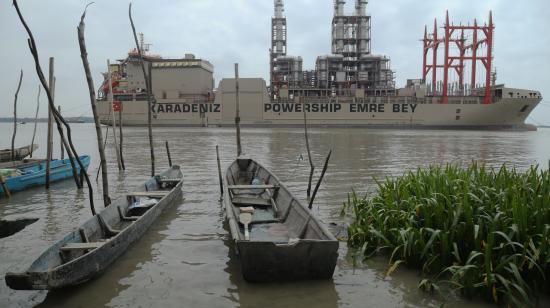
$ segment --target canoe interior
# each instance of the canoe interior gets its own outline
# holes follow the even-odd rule
[[[15,160],[20,160],[30,155],[32,148],[32,152],[36,151],[38,148],[38,144],[34,144],[33,146],[29,145],[22,147],[18,148],[14,148]],[[0,162],[12,161],[11,160],[11,149],[4,149],[0,150]]]
[[[154,208],[157,203],[175,187],[179,185],[183,176],[178,166],[148,180],[139,190],[140,196],[132,196],[133,192],[129,193],[125,199],[114,203],[107,207],[96,216],[87,221],[77,230],[70,233],[64,238],[52,246],[39,257],[29,268],[26,272],[47,272],[86,256],[101,246],[101,243],[108,243],[132,224],[138,223],[143,216],[149,211]],[[145,208],[132,208],[131,205],[137,202],[154,200],[154,204]],[[151,192],[155,197],[149,197],[145,196],[145,192]]]
[[[336,240],[326,229],[311,213],[307,208],[302,205],[274,175],[252,159],[245,159],[239,158],[230,166],[226,175],[226,182],[234,216],[237,223],[242,208],[252,207],[254,209],[252,221],[250,227],[250,241],[286,243],[298,240],[307,240],[332,241]],[[239,223],[239,239],[244,239],[244,226]]]

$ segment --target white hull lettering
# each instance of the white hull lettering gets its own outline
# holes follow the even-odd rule
[[[221,112],[220,104],[198,104],[176,103],[164,103],[162,104],[156,104],[150,107],[153,113],[198,113],[202,114],[209,113],[217,113]]]

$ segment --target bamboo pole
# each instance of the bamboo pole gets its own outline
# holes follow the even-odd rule
[[[332,150],[331,149],[325,161],[322,171],[321,175],[317,183],[312,196],[309,203],[309,209],[311,210],[318,190],[323,179],[326,171],[328,167],[328,165],[332,152]]]
[[[155,160],[153,139],[152,130],[152,117],[151,110],[154,104],[155,100],[152,89],[151,63],[149,63],[149,77],[147,74],[143,58],[141,47],[138,41],[136,32],[134,24],[132,17],[132,2],[129,5],[129,17],[133,34],[141,65],[145,82],[147,86],[148,102],[148,131],[150,148],[151,164],[151,176],[155,176]]]
[[[41,90],[41,86],[39,84],[38,88],[37,103],[36,113],[35,116],[34,125],[33,134],[31,142],[31,147],[30,158],[32,158],[34,149],[33,147],[34,145],[35,138],[37,126],[37,122],[40,104],[40,98]]]
[[[67,122],[55,109],[52,96],[47,84],[44,74],[40,65],[40,60],[37,46],[32,32],[23,17],[18,5],[17,0],[13,0],[13,4],[16,10],[18,16],[28,35],[28,45],[34,61],[36,72],[41,83],[46,92],[48,99],[48,103],[54,114],[54,119],[56,123],[58,132],[65,147],[69,150],[68,154],[73,174],[76,180],[78,188],[82,188],[82,183],[77,178],[77,169],[75,165],[75,160],[78,165],[86,180],[88,188],[90,207],[95,215],[93,192],[93,188],[85,167],[76,150],[72,141],[72,133],[70,125]],[[63,125],[67,132],[67,138],[65,138],[65,134],[63,130]]]
[[[52,107],[48,104],[48,115],[47,138],[47,148],[46,161],[45,188],[48,189],[50,188],[50,180],[51,162],[53,155],[53,120]],[[50,56],[49,61],[49,80],[48,84],[52,99],[52,104],[54,99],[55,86],[54,73],[54,58]]]
[[[241,137],[240,126],[240,109],[239,104],[240,106],[239,87],[239,70],[238,63],[235,63],[235,75],[236,105],[236,110],[235,121],[236,129],[237,147],[237,151],[238,155],[236,156],[240,157],[242,153]]]
[[[307,122],[307,118],[305,104],[303,97],[301,97],[304,120],[304,125],[305,137],[306,145],[310,167],[310,172],[307,191],[307,197],[309,198],[311,194],[312,180],[315,168],[315,167],[312,160],[310,148],[309,144],[308,131]]]
[[[108,137],[109,127],[111,126],[107,125],[106,126],[105,137],[103,143],[103,148],[105,148],[107,143]],[[102,165],[100,163],[98,170],[97,169],[96,180],[96,184],[98,181],[99,173],[100,173],[102,169]],[[111,113],[111,110],[110,111]]]
[[[113,135],[115,152],[117,161],[117,165],[120,172],[122,170],[122,166],[120,156],[118,144],[117,139],[116,128],[115,130],[116,124],[114,106],[113,107],[114,102],[114,98],[112,84],[112,77],[110,65],[110,61],[108,60],[107,59],[108,74],[108,78],[107,76],[109,86],[109,90],[108,99],[112,113],[111,111],[112,119],[112,124],[113,130],[112,128]]]
[[[93,115],[96,132],[97,141],[100,158],[102,177],[103,201],[105,208],[111,204],[109,193],[107,166],[104,149],[102,133],[97,109],[97,105],[94,84],[92,77],[91,71],[87,57],[87,52],[86,48],[84,30],[85,32],[85,22],[86,8],[83,13],[79,24],[77,28],[79,45],[80,49],[81,57],[84,69],[89,92],[89,96]],[[95,217],[95,212],[92,208],[92,212]]]
[[[15,147],[14,149],[15,140],[17,129],[17,104],[19,92],[20,90],[23,77],[23,70],[21,70],[17,89],[15,94],[14,101],[14,128],[11,143],[11,160],[15,162]]]
[[[123,126],[122,117],[123,107],[123,103],[121,100],[120,105],[120,109],[118,114],[119,118],[118,124],[119,128],[119,138],[120,136],[119,143],[119,150],[122,169],[125,170],[125,165],[123,153]]]
[[[165,143],[167,154],[169,165],[169,167],[172,167],[172,163],[170,151],[169,144],[167,140]]]
[[[216,147],[217,163],[218,169],[219,181],[221,196],[222,199],[223,197],[224,192],[223,185],[223,180],[221,168],[220,158],[219,153],[219,148],[217,144]]]
[[[64,146],[62,142],[60,142],[60,159],[63,160],[64,160]],[[61,107],[62,106],[58,105],[58,111],[60,115],[61,113]],[[79,180],[82,182],[82,179]]]

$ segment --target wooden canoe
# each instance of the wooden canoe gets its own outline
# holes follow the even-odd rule
[[[21,273],[7,273],[5,277],[6,284],[12,289],[23,290],[57,289],[80,284],[92,278],[102,272],[128,249],[130,245],[140,238],[153,223],[166,207],[182,194],[181,190],[183,176],[178,165],[157,176],[151,178],[138,188],[138,191],[130,193],[123,200],[119,200],[106,208],[86,222],[78,229],[70,233],[61,240],[54,244],[35,260],[29,268]]]
[[[37,150],[39,145],[35,144],[33,145],[29,145],[22,147],[14,149],[15,155],[15,160],[21,160],[26,157],[30,155],[31,151],[31,147],[33,152]],[[3,162],[12,161],[11,153],[11,149],[2,149],[4,150],[0,150],[0,162]]]
[[[227,170],[225,179],[226,185],[225,189],[226,197],[224,201],[226,218],[239,256],[243,277],[250,282],[287,281],[313,279],[330,279],[333,274],[338,256],[338,241],[328,230],[298,199],[294,197],[280,180],[268,170],[254,160],[245,158],[238,158]],[[249,227],[249,240],[246,240],[244,225],[240,220],[242,214],[252,212],[252,218]]]

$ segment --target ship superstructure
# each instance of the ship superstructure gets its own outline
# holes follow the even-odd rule
[[[316,97],[331,96],[354,96],[359,97],[381,95],[395,95],[395,89],[394,74],[390,67],[391,61],[387,56],[371,54],[371,16],[366,14],[367,0],[356,0],[354,14],[345,14],[345,0],[334,0],[334,15],[332,21],[331,50],[330,54],[317,57],[315,70],[304,70],[302,57],[291,56],[287,55],[287,38],[288,32],[283,0],[275,0],[275,12],[272,21],[272,42],[270,52],[270,90],[272,98],[285,98],[297,96],[312,96]]]

